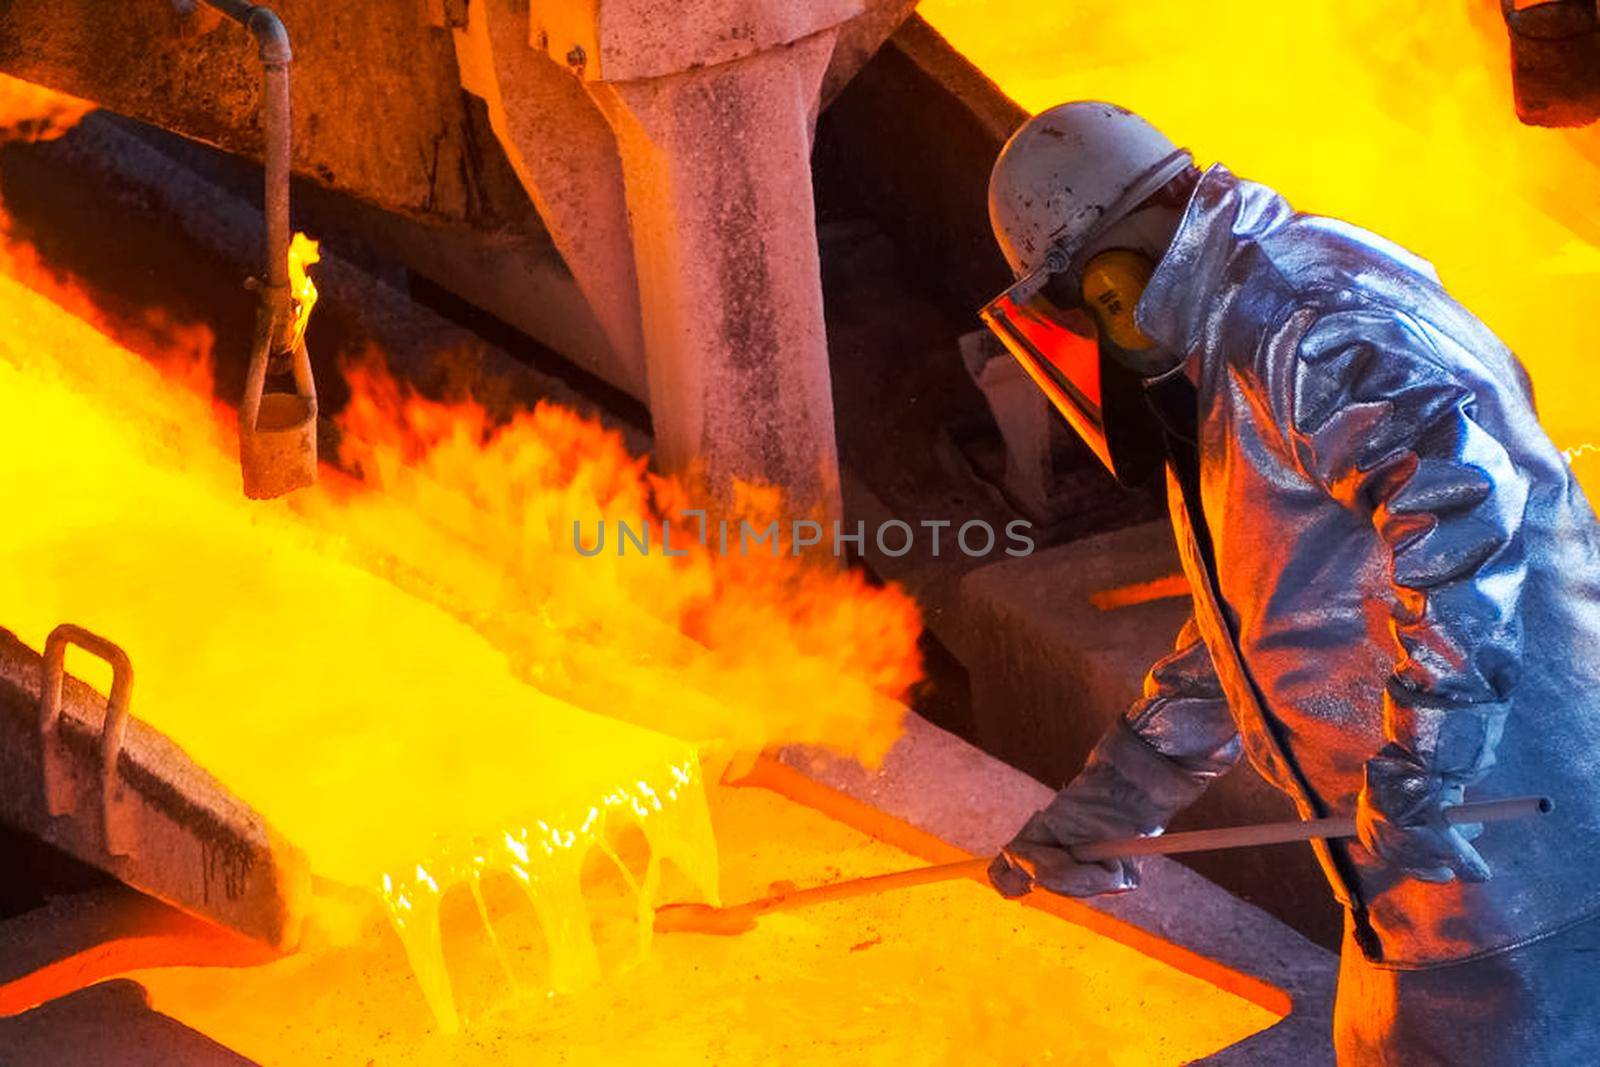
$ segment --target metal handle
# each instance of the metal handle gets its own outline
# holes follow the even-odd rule
[[[931,866],[926,866],[802,889],[795,889],[735,906],[719,907],[701,904],[668,904],[658,909],[654,923],[656,932],[694,932],[736,936],[753,928],[758,918],[771,912],[792,910],[817,904],[964,878],[982,878],[992,860],[987,856]]]
[[[1074,845],[1070,851],[1076,860],[1087,862],[1146,855],[1169,854],[1352,836],[1357,832],[1352,815],[1304,821],[1295,820]],[[1452,806],[1445,810],[1445,819],[1452,824],[1499,822],[1546,814],[1554,810],[1554,802],[1545,796],[1521,796]]]
[[[258,316],[257,330],[247,371],[245,389],[241,399],[239,421],[241,435],[255,435],[261,432],[260,415],[268,371],[275,353],[272,348],[275,325],[279,319],[264,309]],[[288,352],[297,396],[305,402],[307,411],[314,420],[317,413],[317,397],[313,373],[304,340],[295,340]],[[289,321],[294,319],[291,311]]]
[[[133,672],[130,659],[118,645],[75,624],[60,624],[49,634],[44,647],[38,715],[45,799],[49,813],[56,816],[71,814],[76,797],[59,732],[65,673],[65,655],[68,645],[75,645],[107,662],[112,668],[113,679],[100,732],[98,748],[101,804],[101,830],[108,854],[125,855],[129,850],[116,813],[120,806],[120,786],[117,767],[127,724]]]

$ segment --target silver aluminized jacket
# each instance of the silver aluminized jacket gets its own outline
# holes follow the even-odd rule
[[[1336,220],[1296,214],[1277,193],[1214,167],[1202,177],[1176,236],[1136,309],[1146,334],[1189,359],[1199,392],[1199,495],[1216,565],[1206,565],[1180,492],[1170,492],[1179,547],[1195,596],[1195,621],[1125,718],[1136,734],[1181,765],[1213,763],[1235,729],[1256,769],[1295,800],[1303,817],[1354,812],[1366,761],[1394,740],[1472,784],[1467,799],[1542,792],[1556,799],[1556,814],[1533,823],[1491,825],[1475,843],[1495,873],[1487,883],[1433,884],[1399,876],[1354,841],[1318,847],[1335,895],[1369,923],[1368,960],[1388,969],[1425,967],[1508,949],[1600,912],[1600,533],[1568,465],[1537,423],[1528,378],[1511,351],[1444,291],[1432,266],[1383,239]]]

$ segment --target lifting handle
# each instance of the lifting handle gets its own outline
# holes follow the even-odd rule
[[[106,850],[111,855],[127,855],[130,850],[120,819],[121,795],[118,762],[127,725],[132,681],[132,667],[128,655],[116,644],[77,625],[63,623],[48,635],[44,649],[38,714],[45,798],[48,811],[56,817],[73,813],[75,794],[60,733],[66,647],[73,644],[108,662],[114,673],[100,734],[98,746],[101,807],[100,825]]]

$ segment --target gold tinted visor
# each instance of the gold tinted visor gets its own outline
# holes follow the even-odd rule
[[[1109,470],[1115,469],[1107,436],[1100,356],[1093,320],[1081,308],[1061,306],[1047,296],[1047,285],[1052,273],[1047,266],[1021,279],[982,309],[979,315],[1055,407]]]

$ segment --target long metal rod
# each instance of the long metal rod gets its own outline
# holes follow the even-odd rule
[[[791,891],[741,905],[735,910],[754,915],[771,911],[876,893],[982,875],[992,861],[992,857],[980,857],[945,864],[927,866]]]
[[[792,891],[724,908],[701,905],[668,905],[657,911],[656,930],[731,934],[751,928],[756,918],[767,913],[910,887],[967,878],[983,877],[993,857],[978,858],[910,869]],[[1072,856],[1084,862],[1136,856],[1181,853],[1355,836],[1354,817],[1336,817],[1308,821],[1293,820],[1091,843],[1072,847]],[[1452,825],[1506,821],[1550,813],[1555,807],[1549,797],[1525,796],[1458,805],[1446,809],[1445,817]]]
[[[1181,853],[1355,836],[1356,830],[1354,817],[1343,816],[1312,820],[1295,820],[1092,843],[1072,847],[1073,857],[1085,862],[1136,856]],[[1549,813],[1555,809],[1549,797],[1525,796],[1457,805],[1445,810],[1445,820],[1453,825],[1507,821]]]

